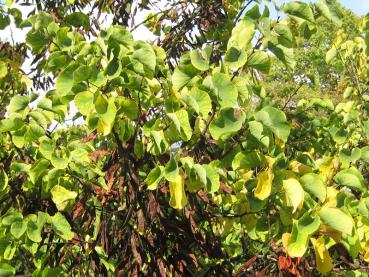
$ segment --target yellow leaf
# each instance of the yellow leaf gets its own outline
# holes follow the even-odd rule
[[[281,241],[282,239],[282,244],[284,249],[287,249],[288,242],[291,236],[291,233],[283,233],[282,236]]]
[[[245,170],[241,169],[240,172],[241,176],[242,174],[242,179],[246,182],[252,178],[253,176],[253,172],[254,174],[253,170]]]
[[[339,163],[339,158],[335,157],[336,158],[328,157],[324,157],[323,159],[317,160],[317,164],[319,165],[319,169],[321,177],[323,177],[323,180],[328,181],[332,179],[335,174],[337,167],[338,169]]]
[[[290,162],[289,166],[293,172],[294,172],[298,173],[302,175],[313,172],[312,168],[309,166],[303,164],[295,160]]]
[[[270,196],[272,183],[273,177],[274,177],[272,172],[270,171],[272,170],[266,170],[268,171],[264,171],[259,174],[258,177],[257,185],[254,192],[255,197],[261,200],[263,200]]]
[[[107,109],[105,113],[101,115],[98,121],[97,126],[97,132],[101,133],[105,136],[109,134],[111,131],[113,127],[116,114],[117,110],[114,102],[114,98],[110,98],[109,100]]]
[[[329,254],[329,252],[325,244],[324,238],[322,236],[317,239],[311,238],[311,241],[313,245],[315,252],[316,262],[318,271],[321,273],[326,273],[330,272],[333,268],[333,265],[332,260]]]
[[[329,236],[334,239],[335,242],[340,242],[342,235],[342,233],[322,223],[319,229],[319,233],[320,232],[328,236]]]
[[[326,200],[323,206],[321,206],[325,208],[332,207],[336,207],[337,203],[337,199],[336,199],[338,192],[338,190],[333,187],[327,187],[327,195]]]
[[[369,262],[369,249],[368,249],[365,254],[363,259],[365,260],[363,261]]]
[[[280,139],[276,136],[275,137],[275,144],[281,147],[282,148],[286,147],[285,146],[285,143]]]
[[[267,164],[267,167],[271,169],[276,160],[277,159],[269,156],[265,156]]]
[[[293,207],[293,212],[296,212],[297,208],[301,208],[303,204],[304,198],[304,191],[301,185],[298,180],[293,178],[290,178],[286,180],[283,180],[283,187],[285,191],[287,206],[289,206]]]
[[[174,182],[169,182],[170,196],[170,200],[169,202],[170,206],[176,209],[182,209],[186,204],[187,206],[188,202],[184,189],[184,178],[179,173],[176,178]]]

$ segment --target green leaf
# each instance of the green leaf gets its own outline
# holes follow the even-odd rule
[[[320,210],[319,215],[323,223],[336,230],[346,234],[351,235],[353,230],[354,223],[352,217],[347,214],[341,210],[337,208],[329,208],[325,207]]]
[[[298,18],[306,20],[312,22],[314,22],[314,15],[309,5],[305,3],[297,1],[292,2],[286,3],[283,5],[283,9],[286,14],[291,15]]]
[[[360,159],[367,163],[369,163],[369,146],[364,146],[366,147],[361,148],[361,155]]]
[[[289,68],[289,69],[293,69],[295,67],[296,63],[296,61],[294,57],[294,52],[292,48],[289,48],[284,46],[280,44],[274,44],[273,42],[269,42],[268,45],[269,50],[281,61],[285,64],[285,66]]]
[[[321,224],[320,218],[317,216],[312,217],[312,216],[307,213],[305,213],[298,221],[298,225],[297,225],[299,232],[303,232],[307,234],[307,235],[311,235],[315,233],[319,228]]]
[[[33,163],[33,164],[29,171],[29,174],[31,182],[35,184],[39,179],[39,178],[44,176],[49,167],[50,163],[45,159],[42,158]]]
[[[239,49],[235,47],[229,47],[231,48],[227,49],[225,57],[225,64],[229,66],[232,69],[236,69],[241,67],[245,65],[247,61],[247,52],[243,49]]]
[[[197,69],[201,71],[205,71],[209,69],[209,61],[211,54],[212,49],[210,48],[212,47],[208,46],[206,48],[201,51],[199,50],[194,50],[190,52],[190,57],[192,65]]]
[[[335,47],[331,48],[331,49],[327,51],[326,55],[325,60],[327,64],[331,64],[330,63],[337,55],[337,49]],[[348,95],[350,93],[346,92],[345,91],[344,95]],[[353,88],[351,87],[352,90],[348,92],[352,93]]]
[[[242,169],[252,169],[258,167],[260,167],[264,165],[266,161],[264,155],[263,155],[256,151],[249,151],[245,152],[241,151],[243,152],[238,152],[233,159],[232,164],[232,166],[233,170]]]
[[[49,38],[48,37],[45,33],[40,30],[35,30],[33,29],[27,33],[26,38],[26,42],[30,47],[31,45],[32,51],[33,53],[40,54],[47,46],[49,42]],[[0,28],[1,30],[1,26]]]
[[[168,113],[167,116],[171,119],[180,135],[183,140],[186,141],[190,140],[192,135],[192,130],[189,122],[187,110],[182,109],[172,113]]]
[[[246,117],[243,111],[232,109],[234,108],[227,108],[221,110],[215,118],[209,125],[209,131],[212,137],[217,140],[224,136],[233,134],[241,129]]]
[[[52,199],[59,211],[60,210],[64,210],[67,205],[69,202],[69,200],[72,200],[76,198],[77,197],[77,193],[73,191],[71,191],[59,185],[55,185],[51,190],[50,192],[52,196]]]
[[[173,86],[176,90],[180,90],[184,87],[190,84],[195,77],[197,75],[198,71],[196,68],[191,65],[184,65],[180,64],[175,68],[172,76],[172,80]]]
[[[147,76],[149,77],[153,77],[153,73],[155,72],[156,62],[156,56],[155,52],[151,46],[147,44],[142,41],[136,41],[134,47],[133,59],[137,60],[139,62],[144,66],[144,70]]]
[[[153,190],[157,189],[158,186],[164,176],[164,167],[162,166],[156,166],[156,167],[152,169],[145,180],[145,182],[147,185],[149,190]]]
[[[203,117],[207,117],[212,108],[210,96],[209,97],[208,93],[202,90],[197,87],[193,87],[190,91],[189,93],[183,94],[181,96],[182,98],[190,108],[192,108],[195,112]]]
[[[262,123],[255,121],[252,121],[248,122],[249,126],[249,130],[251,135],[259,142],[266,147],[269,148],[270,144],[272,140],[272,135],[270,131],[271,130],[266,129]]]
[[[4,262],[0,262],[0,276],[5,277],[9,277],[14,276],[16,272],[15,268],[10,265],[10,264]]]
[[[54,152],[52,155],[51,160],[50,160],[53,166],[58,169],[63,169],[67,168],[69,161],[69,159],[63,157]]]
[[[266,52],[259,50],[258,50],[254,52],[247,61],[246,65],[250,67],[254,68],[264,73],[268,73],[270,69],[271,65],[271,61],[270,57]]]
[[[108,103],[107,98],[105,95],[99,94],[96,99],[95,103],[94,103],[97,113],[102,114],[106,113],[108,107]]]
[[[21,148],[23,148],[25,143],[25,139],[24,136],[27,130],[26,126],[23,126],[22,128],[15,131],[12,135],[12,141],[16,147]]]
[[[294,221],[293,227],[292,228],[292,232],[288,240],[287,247],[287,252],[289,256],[294,257],[302,257],[305,253],[308,247],[309,237],[305,232],[300,232],[298,228],[298,222]]]
[[[17,95],[13,97],[12,98],[7,108],[7,111],[9,115],[13,113],[15,113],[23,111],[28,107],[29,101],[29,97],[27,96],[23,96]]]
[[[134,100],[128,99],[122,99],[124,100],[120,101],[120,107],[125,115],[126,115],[132,120],[133,120],[137,119],[139,111],[138,108],[137,104]]]
[[[238,102],[238,92],[237,88],[231,81],[227,75],[222,73],[214,73],[212,77],[207,77],[204,81],[204,85],[211,90],[216,100],[222,108],[233,107],[237,106]]]
[[[292,257],[302,257],[305,253],[307,249],[309,240],[309,236],[315,233],[318,229],[321,223],[319,217],[312,217],[306,213],[301,217],[298,221],[294,220],[291,234],[288,240],[287,245],[287,250],[288,254]]]
[[[27,221],[21,220],[23,221],[18,221],[13,223],[10,230],[11,234],[17,239],[18,239],[26,232],[27,226]]]
[[[75,27],[79,27],[82,26],[86,31],[90,29],[90,24],[89,17],[87,14],[80,12],[74,12],[70,14],[66,16],[65,16],[64,20],[68,23]]]
[[[200,183],[202,188],[208,186],[209,189],[211,186],[211,182],[215,182],[215,187],[216,185],[216,177],[214,173],[210,172],[212,169],[208,170],[210,173],[209,178],[209,187],[208,184],[207,173],[206,168],[199,164],[194,164],[192,168],[192,169],[195,173],[197,177],[197,179]],[[212,174],[215,177],[211,177]]]
[[[14,211],[7,213],[2,219],[1,223],[3,224],[1,225],[9,226],[13,224],[14,222],[18,222],[23,220],[23,216],[20,212],[16,211]]]
[[[27,235],[30,240],[37,243],[41,241],[42,239],[41,235],[41,231],[38,227],[36,223],[32,221],[28,221],[27,228]]]
[[[227,46],[227,50],[233,47],[239,50],[242,50],[249,46],[250,43],[254,35],[255,31],[255,26],[254,21],[246,19],[242,19],[244,20],[239,21],[232,31],[231,37],[228,42]]]
[[[335,11],[334,6],[329,4],[324,0],[320,0],[316,2],[315,5],[320,14],[337,25],[339,27],[341,27],[342,23],[342,20],[339,18],[343,16],[342,15],[338,15]]]
[[[206,187],[206,191],[209,193],[213,193],[218,191],[220,186],[219,175],[214,167],[208,164],[204,164],[201,166],[205,169],[206,173],[206,178],[207,182]]]
[[[352,168],[346,169],[341,171],[335,175],[334,180],[337,184],[344,186],[347,186],[358,190],[363,192],[367,191],[367,187],[365,185],[365,181],[362,175],[361,174],[355,167],[350,167]]]
[[[74,82],[73,78],[74,76],[74,72],[77,68],[79,66],[75,63],[72,63],[62,71],[61,72],[56,79],[55,90],[56,88],[56,93],[62,96],[68,94],[71,90],[73,86]]]
[[[82,148],[75,148],[70,154],[71,159],[75,162],[80,164],[84,165],[90,162],[90,159],[88,151]]]
[[[302,185],[305,191],[306,191],[313,196],[318,197],[319,201],[324,202],[326,198],[327,194],[327,190],[326,185],[323,181],[320,176],[314,173],[307,173],[300,178],[301,185]]]
[[[6,173],[2,168],[0,171],[0,192],[5,190],[8,186],[8,177]]]
[[[79,93],[75,96],[74,101],[75,105],[81,114],[87,116],[94,108],[94,95],[92,92],[84,91]]]
[[[8,15],[1,13],[0,16],[0,30],[2,30],[6,28],[8,25],[9,27],[10,21],[10,17]]]
[[[69,223],[63,215],[59,212],[58,211],[55,215],[50,217],[49,219],[49,223],[50,223],[52,228],[55,232],[58,235],[65,240],[70,240],[74,237],[74,233],[71,231],[71,227]]]
[[[24,122],[22,118],[19,114],[12,114],[12,116],[10,116],[7,118],[1,120],[0,123],[0,133],[18,130],[19,129],[24,125]]]
[[[113,79],[119,76],[122,70],[122,65],[120,61],[116,58],[113,58],[108,64],[104,72],[108,79],[109,80]]]
[[[351,149],[353,150],[349,149],[346,148],[341,150],[339,156],[342,163],[342,167],[345,168],[349,167],[351,163],[355,163],[356,161],[360,159],[361,155],[361,151],[359,148]]]
[[[109,36],[109,40],[113,40],[124,46],[129,49],[132,48],[133,44],[133,39],[132,35],[125,27],[118,25],[111,25],[108,31]]]
[[[82,82],[88,80],[91,74],[91,70],[90,66],[84,65],[80,65],[73,73],[73,77],[74,83],[77,83]]]
[[[290,127],[287,122],[287,119],[284,113],[284,112],[273,107],[267,106],[262,109],[255,114],[255,119],[260,122],[265,126],[271,129],[272,132],[280,139],[284,142],[286,142],[290,133]]]
[[[169,182],[173,182],[178,181],[179,170],[176,162],[173,158],[169,160],[169,161],[166,165],[164,171],[164,176]]]
[[[44,224],[48,221],[49,217],[49,215],[43,212],[38,212],[37,221],[38,222],[35,222],[31,220],[28,221],[27,228],[27,235],[30,240],[37,243],[41,241],[42,239],[41,234]]]
[[[14,243],[10,242],[5,249],[3,256],[4,256],[4,259],[9,261],[12,260],[17,249],[16,245]]]
[[[30,123],[27,127],[27,130],[24,135],[24,141],[25,143],[29,143],[33,142],[37,140],[45,134],[45,130],[40,126],[39,125],[34,123]]]
[[[153,156],[154,155],[160,155],[164,153],[168,148],[169,146],[167,141],[164,136],[164,132],[161,130],[159,131],[151,131],[150,134],[150,142],[148,145],[148,149],[152,149]]]
[[[46,159],[51,160],[53,154],[55,150],[54,149],[53,143],[51,139],[47,138],[45,138],[40,142],[39,149],[40,152]]]

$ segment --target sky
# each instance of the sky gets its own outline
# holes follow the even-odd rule
[[[352,10],[357,14],[362,15],[369,13],[369,0],[341,0],[340,2],[346,7],[351,9]]]

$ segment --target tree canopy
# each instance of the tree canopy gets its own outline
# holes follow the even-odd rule
[[[0,29],[17,28],[27,30],[25,41],[17,44],[10,41],[0,42],[0,275],[65,276],[228,276],[289,274],[295,276],[347,274],[364,277],[369,268],[369,194],[368,190],[369,146],[368,90],[369,16],[358,17],[333,0],[321,0],[313,3],[289,2],[282,5],[269,1],[207,0],[181,1],[81,1],[77,0],[20,2],[24,5],[33,5],[34,9],[27,17],[9,0],[0,5]],[[145,24],[157,37],[155,41],[135,40],[131,34],[140,24]],[[135,17],[144,10],[150,11],[143,22],[136,22]],[[281,15],[273,19],[269,7],[277,9]],[[299,96],[301,87],[310,91],[308,97]],[[26,73],[23,67],[26,61],[32,61],[30,71]]]

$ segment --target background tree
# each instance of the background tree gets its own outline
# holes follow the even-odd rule
[[[295,55],[296,65],[292,70],[286,69],[282,63],[275,61],[271,73],[266,80],[267,91],[272,94],[275,99],[279,99],[280,103],[285,104],[286,100],[296,105],[299,100],[322,96],[331,98],[335,102],[340,101],[344,91],[348,84],[342,80],[341,69],[326,62],[326,54],[330,48],[338,32],[343,32],[348,35],[348,40],[361,35],[358,28],[361,19],[350,10],[345,8],[336,0],[327,1],[334,11],[336,18],[340,20],[338,25],[331,21],[328,21],[323,18],[317,20],[317,23],[308,35],[309,39],[296,41]]]

